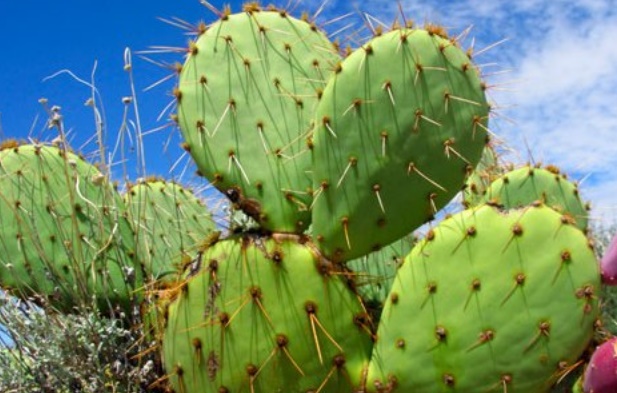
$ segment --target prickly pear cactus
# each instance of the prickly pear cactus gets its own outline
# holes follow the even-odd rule
[[[467,207],[472,207],[477,206],[485,202],[484,197],[486,190],[490,184],[507,171],[499,162],[499,156],[493,144],[487,144],[484,149],[479,163],[467,179],[463,191],[463,204]]]
[[[502,205],[506,208],[517,208],[529,205],[535,201],[540,201],[571,218],[581,230],[586,230],[588,219],[588,208],[580,198],[578,186],[569,180],[558,168],[551,166],[544,168],[536,166],[525,166],[503,174],[486,189],[484,200]]]
[[[489,206],[463,212],[440,223],[413,250],[400,269],[383,312],[369,371],[367,387],[369,392],[479,392],[490,391],[516,393],[546,392],[554,381],[576,361],[590,341],[598,315],[597,294],[601,285],[597,261],[585,235],[561,215],[546,206],[539,206],[503,212]]]
[[[176,393],[400,393],[544,393],[576,367],[598,326],[600,271],[587,235],[587,207],[581,202],[576,185],[553,167],[525,167],[503,174],[489,142],[489,106],[480,72],[460,43],[439,26],[375,28],[371,39],[342,58],[339,47],[307,17],[296,19],[283,10],[249,3],[236,15],[227,7],[213,24],[201,26],[198,39],[190,44],[174,95],[185,148],[202,174],[231,201],[230,236],[221,240],[210,215],[196,197],[174,183],[150,179],[130,186],[125,205],[106,176],[62,146],[0,144],[0,287],[23,297],[36,297],[64,312],[96,301],[101,309],[131,308],[137,295],[142,301],[142,339],[159,346],[166,373],[157,383],[168,382]],[[592,360],[576,389],[590,393],[614,391],[615,348],[611,346]],[[462,189],[468,210],[442,220],[419,244],[405,236],[430,220]],[[614,282],[614,252],[603,265],[606,282]]]
[[[456,41],[447,37],[443,29],[430,26],[425,30],[402,28],[377,36],[354,52],[337,66],[323,93],[315,114],[315,129],[313,139],[313,184],[315,199],[312,213],[314,234],[318,245],[325,255],[336,261],[351,260],[380,248],[407,234],[428,220],[461,190],[466,174],[479,160],[487,137],[486,126],[489,109],[478,70]]]
[[[370,322],[357,295],[348,287],[336,267],[319,256],[305,238],[287,235],[268,238],[246,234],[219,242],[205,250],[188,272],[187,281],[177,289],[177,297],[168,308],[165,332],[163,338],[164,363],[176,392],[318,392],[350,392],[361,385],[360,371],[367,366],[371,345]]]
[[[381,249],[363,257],[347,262],[345,265],[351,272],[356,288],[368,310],[371,311],[374,320],[377,321],[382,308],[389,294],[397,273],[398,269],[402,264],[404,259],[411,250],[417,241],[416,237],[412,235],[408,235]]]
[[[142,268],[136,261],[132,229],[124,216],[124,206],[120,196],[98,169],[64,148],[44,145],[22,145],[7,140],[0,151],[0,286],[21,297],[35,296],[45,298],[54,308],[72,312],[74,307],[90,304],[94,298],[100,307],[105,310],[119,306],[127,310],[131,305],[137,289],[142,286]]]
[[[178,121],[186,142],[186,146],[202,174],[248,215],[255,219],[263,228],[273,231],[302,233],[309,225],[312,194],[310,174],[311,158],[307,141],[310,135],[312,117],[319,95],[334,65],[341,57],[327,37],[312,24],[292,17],[285,11],[263,11],[248,4],[245,12],[225,15],[209,27],[190,48],[190,54],[182,69],[176,95],[178,103]]]
[[[160,282],[175,281],[179,278],[183,262],[188,262],[196,256],[199,243],[216,231],[216,226],[211,215],[202,201],[197,198],[191,191],[173,182],[152,178],[148,178],[130,186],[125,197],[139,242],[145,246],[147,255],[143,256],[146,269],[152,278]]]
[[[590,340],[598,314],[597,292],[600,282],[597,264],[584,234],[566,217],[540,203],[518,210],[519,203],[496,202],[514,210],[504,212],[487,205],[448,218],[411,252],[401,267],[362,264],[359,259],[383,249],[428,221],[465,186],[465,180],[477,166],[488,142],[489,106],[479,71],[457,41],[439,26],[397,27],[388,32],[374,31],[374,37],[342,60],[336,48],[314,24],[273,8],[265,11],[252,2],[236,15],[226,9],[190,46],[175,94],[178,106],[177,120],[186,140],[185,147],[203,174],[258,226],[220,241],[204,244],[175,287],[164,290],[162,349],[167,376],[177,392],[392,392],[544,392],[576,360]],[[380,289],[362,278],[378,275],[384,285]],[[528,206],[538,199],[552,206],[552,199],[535,197],[522,205]],[[376,336],[372,322],[381,316]],[[360,302],[377,303],[376,311]],[[368,364],[372,340],[377,340]]]

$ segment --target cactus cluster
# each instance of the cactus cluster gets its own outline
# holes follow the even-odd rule
[[[491,109],[480,70],[459,41],[437,25],[395,24],[390,31],[375,29],[369,41],[345,52],[308,17],[294,18],[286,10],[249,3],[237,14],[226,9],[191,42],[174,91],[178,125],[185,140],[183,145],[202,175],[226,197],[235,210],[251,218],[256,225],[220,234],[202,203],[181,185],[152,178],[130,185],[123,199],[103,175],[64,148],[38,145],[6,146],[0,150],[0,236],[4,249],[0,261],[0,284],[23,296],[40,295],[60,309],[71,308],[73,298],[95,297],[114,307],[129,304],[133,295],[144,302],[144,329],[157,343],[167,375],[160,379],[178,393],[339,392],[504,392],[545,393],[580,363],[599,326],[600,268],[588,236],[588,207],[580,199],[578,188],[554,167],[526,166],[510,170],[499,164],[490,141],[488,122]],[[439,211],[463,190],[465,210],[436,221]],[[428,231],[420,241],[411,234],[426,222]]]

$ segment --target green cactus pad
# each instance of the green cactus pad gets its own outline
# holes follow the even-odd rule
[[[370,392],[494,392],[525,393],[546,392],[554,382],[574,364],[590,341],[599,314],[597,295],[600,288],[599,267],[586,236],[559,213],[543,205],[503,213],[490,206],[465,211],[449,218],[428,233],[427,237],[415,247],[400,269],[383,312],[369,371],[367,386]]]
[[[389,294],[397,272],[404,259],[410,252],[417,240],[414,235],[408,235],[389,245],[380,250],[363,257],[348,262],[344,265],[351,270],[354,280],[357,289],[368,309],[374,313],[374,320],[376,320]]]
[[[143,257],[147,272],[156,280],[167,281],[178,280],[183,261],[190,261],[196,256],[200,242],[216,231],[216,226],[204,203],[190,191],[175,183],[153,178],[149,178],[131,186],[125,196],[125,200],[130,209],[131,218],[138,238],[146,247],[147,255]]]
[[[479,160],[487,138],[486,125],[489,109],[478,71],[457,43],[441,36],[441,30],[401,29],[377,37],[353,53],[341,63],[325,89],[316,112],[313,146],[313,185],[315,192],[312,217],[317,244],[327,257],[337,261],[351,260],[380,248],[403,236],[428,220],[460,191],[467,173]]]
[[[218,242],[206,250],[190,269],[187,281],[178,290],[177,298],[169,307],[163,342],[164,365],[176,392],[193,393],[209,392],[260,393],[350,392],[361,384],[361,370],[367,368],[371,347],[370,322],[358,298],[332,264],[320,258],[312,246],[305,239],[290,235],[275,235],[271,238],[243,235]]]
[[[492,144],[487,144],[484,149],[479,163],[467,179],[465,185],[463,192],[463,204],[467,207],[474,207],[484,203],[484,195],[487,189],[493,181],[497,180],[498,177],[504,174],[505,168],[500,165],[498,154]]]
[[[485,192],[484,200],[502,205],[505,209],[524,207],[536,201],[541,201],[561,213],[571,218],[581,230],[586,230],[589,216],[588,209],[581,199],[579,193],[578,186],[572,182],[554,166],[549,166],[545,168],[529,166],[525,166],[504,174],[490,185]]]
[[[102,310],[119,305],[128,310],[135,295],[135,290],[143,285],[142,267],[135,262],[134,234],[124,215],[124,205],[119,195],[97,168],[62,148],[39,145],[15,145],[0,150],[0,286],[21,297],[45,298],[53,306],[64,311],[70,311],[75,307],[92,304],[93,297]]]
[[[310,223],[310,206],[312,198],[310,171],[311,159],[307,142],[310,132],[310,125],[319,94],[339,56],[332,43],[313,24],[292,18],[283,11],[258,11],[252,8],[249,12],[229,15],[210,26],[191,48],[191,52],[181,71],[179,88],[176,93],[178,101],[178,120],[189,151],[201,173],[248,215],[255,219],[262,227],[272,231],[301,233]]]

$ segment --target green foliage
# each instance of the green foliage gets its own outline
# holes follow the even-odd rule
[[[157,379],[161,372],[155,356],[142,356],[137,360],[133,358],[146,347],[138,340],[140,334],[126,327],[121,320],[104,317],[95,312],[65,315],[49,313],[30,304],[1,296],[0,301],[4,304],[0,308],[0,323],[9,334],[14,343],[12,348],[0,347],[0,391],[4,392],[103,393],[114,392],[129,393],[162,392],[162,390],[149,390],[148,387]]]

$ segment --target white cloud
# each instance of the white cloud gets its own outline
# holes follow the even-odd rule
[[[567,22],[554,27],[542,41],[541,45],[526,53],[518,66],[517,77],[522,80],[521,93],[516,98],[531,99],[536,102],[555,98],[566,99],[579,96],[581,91],[598,86],[617,83],[614,74],[617,67],[617,46],[614,42],[614,38],[617,34],[617,17],[603,21],[603,25],[586,26]]]
[[[499,63],[501,68],[513,70],[502,76],[492,77],[488,83],[498,85],[490,93],[500,107],[505,107],[499,113],[514,120],[513,124],[495,117],[491,127],[525,160],[530,158],[526,153],[528,145],[534,159],[560,166],[575,179],[587,179],[582,185],[583,195],[592,201],[594,216],[614,221],[617,214],[617,45],[613,42],[617,34],[617,0],[540,0],[498,1],[468,0],[453,2],[421,0],[402,0],[402,6],[406,17],[420,23],[427,21],[439,23],[446,26],[455,34],[470,26],[474,26],[468,42],[474,34],[476,51],[505,38],[510,40],[476,58],[478,63]],[[387,23],[399,16],[397,2],[386,0],[354,3],[351,8],[347,2],[335,1],[337,13],[344,9],[360,9],[370,13]],[[496,70],[487,68],[486,73]]]
[[[536,41],[528,46],[520,45],[522,57],[514,64],[513,78],[519,82],[517,89],[508,99],[517,106],[508,114],[517,120],[518,124],[506,130],[508,139],[516,145],[521,143],[521,135],[525,136],[535,155],[560,166],[575,177],[589,176],[590,181],[583,184],[583,191],[596,208],[593,215],[614,221],[617,211],[617,201],[614,196],[617,189],[617,146],[614,141],[617,134],[617,46],[612,42],[617,33],[617,15],[608,12],[606,5],[599,1],[587,2],[586,12],[577,14],[566,8],[551,21],[547,30],[542,36],[529,38]]]

